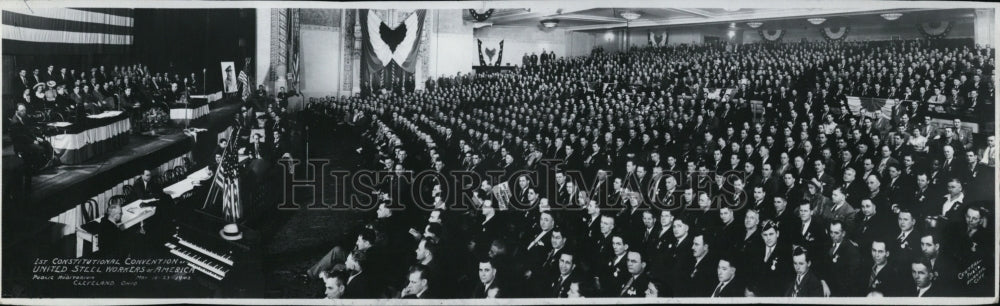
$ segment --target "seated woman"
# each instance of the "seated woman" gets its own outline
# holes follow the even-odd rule
[[[915,152],[927,152],[927,146],[928,137],[924,136],[921,128],[913,128],[912,131],[913,131],[912,135],[909,140],[909,144]]]

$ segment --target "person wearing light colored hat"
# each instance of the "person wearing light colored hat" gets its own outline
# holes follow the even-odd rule
[[[45,100],[49,102],[55,102],[56,100],[57,94],[58,96],[55,86],[56,88],[56,82],[52,80],[49,81],[45,83],[46,87],[44,91]]]

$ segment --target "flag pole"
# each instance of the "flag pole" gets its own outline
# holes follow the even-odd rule
[[[215,183],[220,172],[222,172],[223,164],[226,163],[226,156],[229,154],[230,150],[235,143],[234,135],[237,135],[239,130],[241,127],[237,126],[237,128],[232,130],[229,136],[229,142],[224,150],[222,155],[223,159],[216,170],[213,174],[211,186],[205,201],[202,208],[203,210],[206,209],[208,204],[212,202],[216,199],[218,194],[217,192],[213,193],[215,190],[216,183]]]

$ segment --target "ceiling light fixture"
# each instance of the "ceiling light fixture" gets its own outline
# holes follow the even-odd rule
[[[559,25],[559,20],[557,19],[544,19],[546,20],[541,20],[540,23],[546,28],[553,28]]]
[[[755,29],[758,28],[764,24],[761,22],[747,22],[747,25],[750,27]]]
[[[640,18],[641,16],[642,15],[636,12],[627,11],[621,13],[620,16],[625,19],[629,21],[632,21]]]
[[[880,15],[880,16],[886,20],[891,21],[893,21],[899,19],[902,15],[902,13],[884,13]]]
[[[807,19],[808,22],[814,25],[819,25],[826,21],[826,19],[824,18],[811,18]]]

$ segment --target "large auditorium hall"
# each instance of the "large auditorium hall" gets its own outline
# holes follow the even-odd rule
[[[144,0],[132,2],[5,1],[1,3],[2,201],[0,304],[238,303],[243,304],[440,304],[471,305],[618,303],[979,304],[998,302],[996,85],[997,3],[982,2],[892,1],[625,1],[479,1],[373,2]]]

